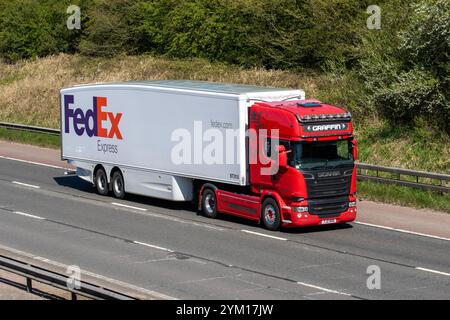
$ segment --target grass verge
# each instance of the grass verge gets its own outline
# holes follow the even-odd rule
[[[429,128],[424,121],[418,119],[414,125],[392,125],[380,120],[367,123],[356,123],[355,134],[358,141],[359,161],[365,163],[416,170],[421,170],[431,172],[436,172],[450,174],[450,136],[445,133],[434,128]]]
[[[2,140],[21,143],[56,149],[60,148],[60,137],[55,135],[45,134],[15,130],[10,129],[0,128],[0,139]]]
[[[420,208],[427,208],[450,213],[450,194],[441,194],[437,192],[421,190],[403,186],[392,185],[386,186],[387,185],[369,181],[358,181],[358,197],[367,200],[371,200],[381,202],[413,207]]]

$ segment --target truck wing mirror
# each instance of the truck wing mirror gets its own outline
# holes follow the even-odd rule
[[[287,168],[287,153],[284,146],[283,145],[279,145],[278,148],[278,160],[279,168],[284,170],[285,169]]]
[[[354,138],[351,142],[352,144],[352,152],[353,160],[356,161],[358,156],[358,153],[357,142]]]

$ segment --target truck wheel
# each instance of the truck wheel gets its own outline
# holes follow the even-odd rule
[[[111,181],[112,189],[113,193],[116,198],[123,199],[125,196],[125,188],[123,176],[120,171],[115,171],[112,177]]]
[[[103,168],[99,168],[95,173],[94,181],[94,185],[96,190],[98,194],[105,196],[108,194],[108,186],[107,177],[106,173]]]
[[[216,218],[218,214],[217,213],[217,202],[216,198],[215,193],[214,191],[210,189],[206,189],[203,193],[202,198],[202,210],[205,216],[209,217],[210,218]]]
[[[267,198],[263,203],[261,209],[261,218],[264,225],[267,229],[274,231],[279,229],[281,222],[281,217],[279,208],[275,200],[271,198]]]

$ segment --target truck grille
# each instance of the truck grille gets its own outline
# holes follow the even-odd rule
[[[338,197],[336,198],[318,199],[312,200],[308,200],[309,210],[310,214],[318,215],[321,218],[336,217],[340,215],[340,213],[344,212],[348,210],[349,204],[348,197]]]
[[[336,169],[332,169],[325,171],[320,171],[316,172],[312,171],[305,171],[305,181],[307,186],[308,198],[325,198],[342,196],[346,196],[350,193],[351,175],[353,167],[347,167],[345,168]]]

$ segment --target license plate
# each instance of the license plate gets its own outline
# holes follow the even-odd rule
[[[329,224],[336,223],[336,219],[324,219],[326,220],[322,220],[321,223],[322,224]]]

